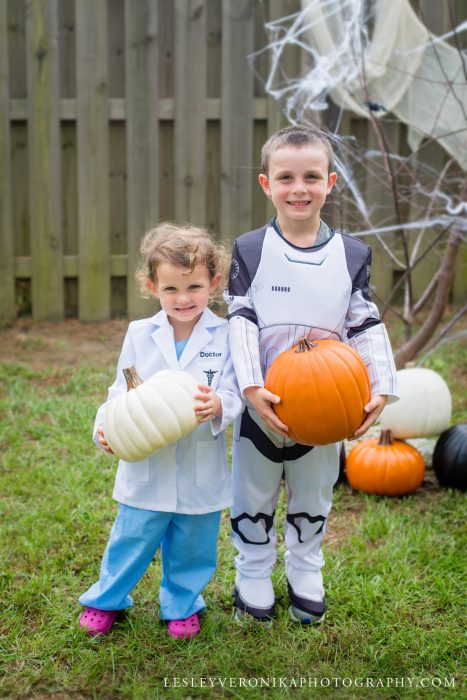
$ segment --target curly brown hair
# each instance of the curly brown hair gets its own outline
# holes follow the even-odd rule
[[[136,273],[142,295],[147,299],[150,295],[147,285],[148,280],[157,285],[157,266],[164,262],[192,271],[197,264],[205,267],[211,280],[219,273],[224,279],[227,268],[226,254],[222,245],[214,241],[213,237],[206,229],[188,224],[181,225],[170,222],[162,222],[147,232],[142,239],[140,250],[142,257],[142,262]]]

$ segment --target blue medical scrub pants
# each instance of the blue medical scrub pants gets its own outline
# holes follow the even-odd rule
[[[108,541],[101,565],[99,581],[92,585],[79,599],[80,604],[103,610],[121,610],[133,605],[133,600],[129,593],[144,574],[160,546],[162,555],[162,578],[160,588],[160,617],[167,620],[184,619],[206,607],[201,592],[214,574],[217,558],[217,541],[221,512],[191,515],[139,509],[121,504]]]

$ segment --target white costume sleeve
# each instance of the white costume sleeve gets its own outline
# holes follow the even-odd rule
[[[246,265],[238,250],[236,241],[233,247],[231,270],[228,289],[224,292],[224,299],[228,306],[228,311],[231,355],[241,393],[244,397],[244,389],[250,386],[264,386],[264,380],[261,369],[259,345],[259,333],[257,319],[251,294],[251,283],[250,274]]]
[[[369,294],[369,279],[371,268],[371,250],[369,250],[366,263],[361,269],[355,279],[346,319],[347,333],[349,343],[361,356],[367,368],[369,374],[372,394],[378,394],[387,395],[390,403],[398,399],[396,371],[390,341],[385,326],[380,320],[378,308],[371,300]]]
[[[243,412],[243,403],[241,399],[235,371],[230,353],[226,360],[216,392],[221,401],[222,407],[222,415],[211,420],[211,429],[214,436],[225,430],[230,423]]]
[[[260,362],[259,344],[258,340],[259,334],[258,327],[252,322],[241,316],[234,316],[230,321],[230,342],[231,352],[239,386],[243,397],[244,395],[244,389],[250,386],[264,386],[264,380],[262,374]]]

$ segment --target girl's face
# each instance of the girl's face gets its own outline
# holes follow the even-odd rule
[[[148,289],[159,299],[162,309],[166,312],[170,322],[173,326],[189,335],[209,302],[209,295],[217,288],[221,277],[220,273],[211,280],[205,265],[196,265],[192,272],[186,268],[179,267],[168,262],[162,262],[157,267],[157,284],[148,281]]]

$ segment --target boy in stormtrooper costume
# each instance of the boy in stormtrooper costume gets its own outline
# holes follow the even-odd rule
[[[292,347],[304,334],[311,340],[329,338],[349,343],[362,357],[370,375],[371,399],[365,407],[366,418],[353,437],[361,437],[377,418],[388,400],[397,399],[396,374],[390,343],[376,306],[369,298],[371,251],[366,244],[350,236],[335,232],[320,219],[320,211],[336,180],[331,144],[323,134],[307,127],[291,126],[278,131],[263,145],[260,184],[277,209],[277,215],[268,225],[240,236],[234,243],[229,283],[225,296],[229,311],[231,353],[241,392],[246,401],[245,412],[236,420],[234,428],[232,477],[234,502],[231,512],[232,540],[238,552],[236,557],[235,600],[237,618],[248,614],[264,622],[274,615],[275,599],[271,576],[276,559],[275,511],[282,477],[287,486],[288,506],[284,530],[287,549],[285,557],[291,618],[302,623],[319,623],[325,614],[325,599],[321,569],[324,563],[321,546],[332,501],[332,488],[338,476],[340,443],[314,447],[297,444],[288,438],[287,429],[272,409],[281,399],[264,388],[264,380],[269,366],[278,354]]]

